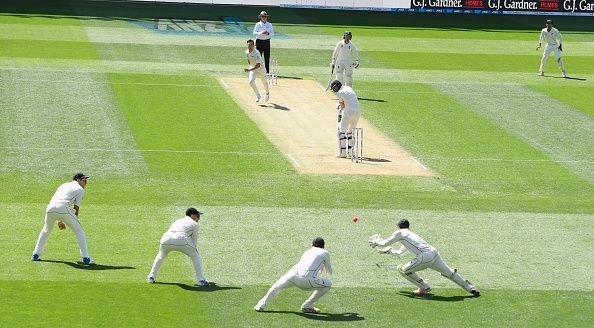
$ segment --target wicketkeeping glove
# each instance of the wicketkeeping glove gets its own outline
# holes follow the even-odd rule
[[[382,247],[384,248],[380,248],[376,251],[379,253],[385,254],[386,253],[391,253],[392,247]]]
[[[382,239],[380,235],[379,234],[375,234],[375,235],[370,236],[368,242],[370,246],[375,248],[376,247],[380,244],[379,243]]]

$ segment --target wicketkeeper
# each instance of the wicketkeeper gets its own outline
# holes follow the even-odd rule
[[[417,272],[429,268],[439,272],[443,276],[453,281],[475,297],[480,296],[480,292],[467,280],[464,279],[457,271],[457,269],[451,269],[443,260],[437,250],[415,233],[409,230],[409,220],[403,219],[398,222],[396,231],[388,239],[382,239],[379,234],[370,237],[369,244],[373,247],[384,247],[400,241],[402,245],[397,251],[391,247],[380,248],[378,252],[399,256],[408,250],[416,256],[413,260],[403,265],[398,265],[398,272],[406,279],[418,287],[413,293],[417,295],[424,295],[432,290],[427,281],[419,276]]]

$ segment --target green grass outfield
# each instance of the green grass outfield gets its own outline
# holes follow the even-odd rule
[[[243,76],[245,35],[207,36],[196,34],[159,33],[140,26],[138,21],[35,15],[0,15],[0,250],[0,326],[216,327],[393,326],[445,327],[508,326],[587,327],[592,323],[594,249],[594,33],[562,31],[564,38],[564,60],[570,79],[561,79],[553,57],[546,66],[547,77],[536,77],[541,53],[534,50],[539,30],[472,30],[275,24],[278,32],[287,36],[273,41],[273,55],[279,58],[281,75],[326,82],[331,51],[345,29],[352,30],[363,66],[355,72],[355,87],[361,100],[362,115],[438,174],[434,177],[404,177],[300,175],[218,84],[216,76]],[[475,299],[434,272],[423,272],[435,289],[432,297],[411,298],[412,287],[395,272],[398,259],[373,253],[365,241],[373,233],[389,234],[402,216],[410,219],[414,229],[440,250],[445,260],[481,289],[483,296]],[[251,309],[273,282],[291,267],[316,235],[324,235],[335,266],[334,287],[319,303],[324,315],[301,314],[298,307],[308,294],[297,289],[283,291],[263,314]],[[73,233],[53,230],[41,263],[29,260],[43,222],[44,209],[55,188],[79,168],[91,176],[80,215],[96,267],[80,267]],[[174,253],[167,259],[155,286],[144,282],[157,250],[161,233],[191,205],[205,211],[198,240],[206,274],[218,287],[195,288],[190,260]]]

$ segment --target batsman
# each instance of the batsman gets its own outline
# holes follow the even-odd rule
[[[353,156],[353,131],[357,126],[361,114],[358,99],[356,94],[352,88],[348,86],[343,86],[341,82],[337,80],[333,80],[330,85],[331,90],[337,95],[339,101],[337,105],[338,117],[337,135],[339,152],[334,156],[338,158],[345,158],[348,156]]]

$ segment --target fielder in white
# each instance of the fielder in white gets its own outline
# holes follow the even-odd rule
[[[258,77],[264,86],[266,92],[265,97],[265,101],[269,101],[269,87],[266,78],[266,71],[263,65],[261,53],[254,47],[254,41],[250,39],[247,42],[247,49],[245,52],[249,67],[244,69],[245,72],[249,72],[248,80],[250,85],[254,91],[256,95],[256,102],[259,102],[261,98],[258,88],[256,84],[256,77]]]
[[[81,204],[84,194],[84,189],[87,184],[87,179],[90,178],[81,172],[77,172],[73,177],[73,181],[62,184],[57,189],[46,208],[45,223],[39,235],[35,249],[32,255],[32,260],[37,261],[41,260],[42,253],[56,221],[60,229],[63,230],[68,226],[75,233],[80,250],[83,264],[94,264],[88,254],[86,236],[78,218]]]
[[[357,47],[351,42],[352,36],[352,32],[346,31],[343,36],[343,40],[338,42],[334,50],[332,57],[331,67],[336,69],[336,79],[348,86],[352,86],[352,82],[353,68],[359,68],[359,62]],[[343,80],[343,74],[347,77]]]
[[[257,304],[254,308],[257,311],[263,311],[270,301],[275,296],[283,289],[290,287],[297,287],[304,290],[313,290],[312,295],[301,305],[301,311],[309,313],[318,313],[321,311],[314,306],[316,301],[329,291],[331,287],[331,281],[327,278],[320,277],[320,273],[325,272],[332,275],[332,269],[329,252],[324,249],[325,243],[323,238],[317,236],[312,243],[312,248],[303,253],[299,262],[295,265],[283,276],[271,286],[267,293]]]
[[[566,78],[566,71],[561,57],[562,47],[562,35],[557,29],[553,27],[553,23],[552,20],[546,20],[546,27],[541,30],[539,41],[539,44],[535,50],[539,50],[541,47],[543,39],[546,39],[547,43],[545,47],[541,61],[540,67],[538,75],[540,76],[544,76],[544,70],[547,59],[550,53],[554,52],[559,66],[562,71],[562,77]]]
[[[353,137],[352,132],[356,127],[361,115],[360,108],[357,96],[353,89],[348,86],[343,86],[340,81],[336,80],[331,82],[330,89],[335,92],[339,100],[337,108],[339,115],[339,119],[337,133],[339,152],[334,156],[338,158],[345,158],[348,156],[352,156],[353,144]]]
[[[170,252],[175,251],[183,253],[190,257],[194,266],[198,285],[203,287],[210,285],[204,275],[202,268],[202,261],[199,253],[197,249],[197,239],[199,228],[198,222],[202,213],[193,207],[186,210],[186,217],[176,220],[162,236],[160,240],[160,247],[150,272],[147,278],[147,282],[154,283],[162,264],[164,260]]]
[[[456,269],[452,269],[445,263],[436,249],[415,233],[409,230],[409,220],[403,219],[398,222],[396,231],[388,239],[382,239],[379,235],[375,235],[370,238],[369,243],[373,248],[377,246],[384,247],[400,241],[402,245],[397,251],[391,247],[386,247],[377,251],[379,252],[399,256],[408,250],[416,256],[413,260],[403,265],[398,265],[398,271],[403,277],[418,287],[414,294],[419,295],[423,295],[431,291],[429,284],[419,276],[417,272],[429,268],[438,272],[443,276],[451,280],[460,286],[469,293],[476,297],[480,296],[480,292],[467,280],[466,280],[458,273]]]

